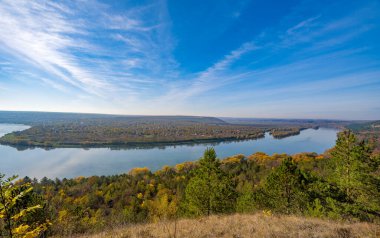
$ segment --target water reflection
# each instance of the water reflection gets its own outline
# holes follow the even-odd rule
[[[45,176],[51,178],[60,177],[58,178],[69,177],[99,175],[108,175],[124,173],[135,167],[147,167],[154,171],[165,165],[174,165],[182,162],[195,160],[201,157],[205,147],[214,146],[220,158],[238,154],[242,154],[249,155],[255,152],[260,151],[270,154],[277,153],[285,153],[292,154],[302,152],[314,152],[321,153],[335,144],[337,130],[324,128],[317,129],[319,130],[310,129],[304,130],[298,135],[278,140],[274,138],[267,133],[264,138],[256,140],[248,140],[233,142],[208,143],[164,146],[153,146],[141,148],[93,148],[89,149],[77,148],[59,148],[52,150],[48,150],[37,148],[20,151],[12,147],[0,145],[0,172],[10,175],[15,174],[32,177],[41,178]],[[9,129],[22,130],[22,127],[0,125],[0,133],[10,133]]]

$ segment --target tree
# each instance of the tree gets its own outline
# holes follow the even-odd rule
[[[245,213],[246,212],[253,212],[255,209],[254,197],[253,186],[251,183],[247,182],[245,182],[242,187],[241,191],[237,199],[236,207],[236,211],[239,212]]]
[[[220,168],[220,161],[216,158],[216,154],[214,148],[208,148],[204,153],[203,158],[199,160],[199,168],[195,170],[194,177],[191,178],[185,190],[185,210],[192,215],[209,215],[215,213],[230,212],[234,210],[235,201],[236,195],[232,181],[228,175]]]
[[[178,203],[177,199],[178,199],[176,195],[171,193],[169,189],[164,188],[159,190],[154,200],[148,200],[147,205],[149,212],[150,219],[154,222],[161,222],[169,238],[172,237],[176,237],[177,227],[177,223],[178,213],[177,215],[178,207]],[[171,232],[169,220],[174,220],[174,227],[173,232]]]
[[[16,184],[13,182],[18,176],[14,176],[4,180],[5,175],[0,174],[0,220],[2,220],[0,237],[19,237],[28,238],[37,237],[45,231],[47,230],[50,223],[46,221],[43,222],[33,221],[30,215],[43,207],[39,204],[35,204],[32,206],[25,206],[25,200],[30,193],[32,193],[33,188],[30,183]]]
[[[379,180],[375,173],[378,166],[376,158],[371,156],[372,150],[365,141],[358,141],[354,133],[349,130],[347,130],[340,133],[339,134],[334,148],[331,153],[332,157],[332,166],[333,172],[330,179],[337,184],[337,186],[345,192],[350,201],[350,203],[346,210],[356,216],[359,216],[363,219],[367,219],[369,214],[370,215],[380,216],[380,201]]]
[[[331,153],[333,157],[333,161],[335,166],[334,173],[334,179],[340,188],[341,188],[346,192],[347,196],[353,199],[355,195],[356,191],[355,190],[361,186],[362,182],[360,179],[361,175],[360,171],[364,166],[364,161],[368,159],[363,157],[368,155],[364,154],[364,148],[358,145],[355,136],[351,131],[347,130],[340,133],[337,139],[335,148]]]
[[[291,157],[287,157],[289,158],[284,159],[281,164],[270,173],[266,179],[262,190],[264,195],[265,196],[260,196],[263,201],[260,202],[263,203],[269,208],[279,212],[288,214],[292,212],[295,213],[302,211],[306,206],[308,198],[306,184],[307,186],[307,177],[305,173],[298,168],[297,164],[293,161]]]

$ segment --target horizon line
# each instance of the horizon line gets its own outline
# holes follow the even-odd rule
[[[285,117],[245,117],[223,116],[201,115],[196,115],[174,114],[118,114],[108,113],[86,112],[78,112],[72,111],[68,112],[62,111],[51,111],[29,110],[4,110],[0,109],[0,113],[3,112],[9,112],[32,113],[48,113],[71,114],[76,114],[95,115],[118,116],[124,116],[137,117],[141,116],[146,117],[199,117],[208,117],[221,119],[225,118],[238,119],[245,119],[268,120],[318,120],[341,121],[364,121],[362,122],[371,121],[376,121],[380,119],[373,119],[375,120],[367,119],[342,119],[320,118],[307,118]]]

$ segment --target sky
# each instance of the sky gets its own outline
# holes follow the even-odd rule
[[[0,110],[79,112],[138,115],[194,115],[226,117],[360,119],[380,119],[380,0],[345,1],[305,0],[257,0],[247,1],[226,0],[118,1],[103,1],[87,0],[65,1],[0,0]]]

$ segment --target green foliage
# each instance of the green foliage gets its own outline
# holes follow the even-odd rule
[[[47,230],[50,223],[46,221],[39,221],[31,217],[36,214],[38,209],[39,210],[43,208],[40,204],[29,205],[27,200],[32,199],[30,195],[33,189],[30,183],[16,184],[13,181],[18,177],[14,176],[4,180],[4,175],[0,174],[0,233],[1,237],[16,237],[31,238],[40,236],[43,232]]]
[[[163,189],[158,192],[156,198],[148,201],[146,206],[148,207],[150,219],[154,222],[164,221],[174,219],[177,217],[178,208],[178,204],[177,197],[172,194],[171,193],[168,189]]]
[[[168,220],[177,220],[179,217],[229,213],[234,211],[247,213],[262,210],[267,214],[278,213],[295,214],[334,219],[364,220],[371,221],[380,220],[380,192],[380,179],[379,156],[373,156],[366,143],[360,141],[351,133],[347,132],[339,135],[336,148],[322,155],[311,153],[303,153],[294,155],[278,154],[269,155],[259,152],[249,156],[237,155],[221,160],[217,159],[215,149],[207,149],[199,162],[186,162],[173,167],[165,166],[160,170],[152,172],[145,168],[137,168],[124,175],[83,177],[61,180],[44,178],[39,181],[26,178],[20,183],[2,182],[2,188],[10,186],[15,189],[10,195],[19,198],[15,205],[16,209],[10,209],[16,221],[11,221],[12,227],[19,227],[18,232],[34,229],[48,218],[55,224],[48,230],[49,234],[66,237],[74,236],[79,233],[103,231],[106,227],[151,221],[166,224]],[[3,217],[0,221],[1,228],[9,227]],[[45,209],[41,209],[37,204],[46,204]],[[168,234],[173,232],[166,226]],[[32,184],[34,189],[30,190]]]
[[[234,211],[235,197],[235,193],[233,184],[230,178],[220,167],[220,162],[216,157],[215,149],[211,148],[206,150],[203,157],[199,162],[199,167],[195,172],[195,176],[191,178],[186,188],[185,196],[186,202],[186,209],[189,214],[196,215],[208,215],[217,213],[230,212]]]
[[[380,214],[380,198],[379,177],[376,173],[378,170],[378,166],[377,157],[371,156],[372,152],[368,145],[362,141],[358,141],[355,135],[352,131],[347,130],[340,133],[337,140],[336,145],[332,152],[333,172],[330,180],[338,185],[338,187],[344,191],[348,198],[349,202],[345,207],[345,212],[361,218],[362,219],[372,219]]]
[[[357,194],[357,189],[362,186],[361,175],[362,175],[360,170],[364,167],[364,161],[368,159],[362,156],[368,156],[363,154],[364,150],[362,146],[357,145],[355,135],[350,131],[343,131],[339,136],[337,140],[335,148],[332,152],[333,160],[335,164],[335,173],[333,177],[338,186],[345,190],[346,194],[353,199]]]
[[[307,204],[307,208],[308,210],[307,212],[309,216],[320,218],[324,216],[326,212],[324,207],[321,203],[321,201],[317,198],[311,203]]]
[[[254,195],[253,186],[251,183],[247,182],[246,181],[242,187],[242,191],[240,192],[236,202],[236,211],[242,213],[249,213],[254,211],[255,210],[256,210],[254,199]]]
[[[191,118],[181,120],[177,120],[165,118],[144,118],[123,118],[93,119],[56,122],[52,122],[34,125],[30,128],[25,130],[10,133],[0,138],[0,143],[11,145],[21,149],[27,147],[100,147],[104,146],[121,147],[154,146],[153,145],[207,142],[207,141],[214,142],[228,140],[255,139],[263,137],[265,133],[264,129],[255,126],[231,125],[224,122],[218,119],[210,120]]]
[[[262,192],[264,193],[261,203],[263,203],[269,208],[275,211],[288,214],[293,213],[299,213],[303,211],[303,208],[305,208],[308,200],[307,187],[307,177],[304,172],[299,169],[296,164],[290,156],[282,161],[281,165],[273,170],[266,179],[264,183]]]

